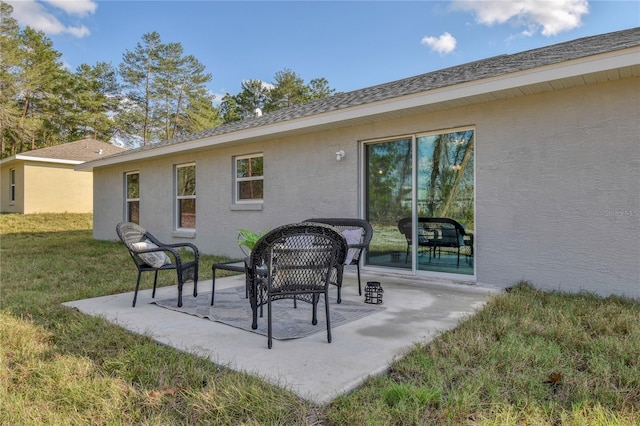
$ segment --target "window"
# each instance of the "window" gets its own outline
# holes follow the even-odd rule
[[[176,227],[179,229],[195,229],[196,221],[196,168],[195,164],[188,164],[176,166]]]
[[[263,172],[263,154],[251,154],[253,155],[240,156],[235,158],[235,203],[263,202],[263,183],[264,179]]]
[[[365,173],[364,177],[366,216],[376,231],[367,252],[367,263],[371,265],[435,273],[449,273],[461,275],[474,275],[474,252],[475,192],[474,157],[475,133],[474,128],[462,128],[410,135],[403,138],[373,141],[365,144]],[[441,227],[420,225],[422,223],[434,223],[437,218],[456,222],[464,228],[463,238],[451,238],[451,234],[458,236],[458,228],[453,229],[451,224]]]
[[[133,222],[139,224],[139,204],[140,200],[139,183],[139,172],[130,172],[125,174],[125,189],[126,193],[125,212],[125,217],[126,221]]]
[[[10,178],[10,202],[15,202],[16,198],[16,176],[15,169],[11,169],[9,170]]]

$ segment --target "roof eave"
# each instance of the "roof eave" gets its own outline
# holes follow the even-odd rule
[[[78,165],[84,163],[84,161],[72,160],[58,159],[54,158],[38,157],[21,154],[19,154],[0,160],[0,165],[4,165],[12,163],[19,160],[26,161],[61,164]]]
[[[76,165],[84,163],[86,161],[72,160],[61,159],[53,158],[39,157],[24,155],[16,155],[16,159],[27,161],[50,163],[63,164]]]

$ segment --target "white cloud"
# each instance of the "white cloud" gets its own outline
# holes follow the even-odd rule
[[[41,31],[48,35],[65,34],[69,34],[75,37],[81,38],[90,35],[89,29],[83,25],[66,25],[59,20],[55,15],[48,10],[43,3],[39,3],[33,0],[6,0],[13,8],[13,12],[12,17],[22,26],[28,26],[36,30]],[[83,17],[95,12],[98,4],[93,1],[88,0],[68,1],[57,0],[48,2],[50,5],[60,9],[67,14]]]
[[[223,98],[226,94],[227,93],[216,93],[212,91],[208,91],[209,95],[213,96],[212,104],[216,106],[220,104],[221,103]]]
[[[589,13],[589,7],[588,0],[523,0],[519,1],[491,0],[454,0],[451,6],[455,9],[474,12],[478,23],[490,26],[496,24],[509,23],[518,27],[524,27],[522,34],[530,36],[540,31],[544,36],[550,36],[579,27],[582,23],[582,16]]]
[[[429,46],[432,50],[437,52],[441,54],[447,54],[451,52],[455,49],[457,41],[452,35],[445,31],[441,36],[437,37],[427,36],[422,39],[421,43]]]
[[[92,0],[75,0],[71,1],[67,0],[44,0],[53,6],[58,8],[70,15],[75,15],[81,17],[83,17],[94,14],[97,8],[97,3]]]

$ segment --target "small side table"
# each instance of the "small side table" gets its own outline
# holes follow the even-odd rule
[[[216,269],[218,269],[236,272],[242,273],[246,273],[246,261],[244,260],[240,261],[236,260],[234,261],[215,263],[213,263],[212,268],[212,287],[211,306],[215,305],[214,304],[215,288],[215,282],[216,278],[215,273]]]

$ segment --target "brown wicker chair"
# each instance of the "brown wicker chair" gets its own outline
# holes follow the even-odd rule
[[[262,317],[262,307],[267,304],[268,348],[272,348],[272,302],[281,299],[294,299],[294,307],[297,301],[312,303],[312,324],[317,324],[317,306],[320,296],[324,294],[325,311],[327,327],[327,340],[331,343],[331,335],[328,290],[332,272],[337,267],[343,264],[347,251],[347,246],[344,237],[332,227],[317,223],[301,223],[281,226],[270,231],[255,244],[248,261],[247,277],[250,288],[250,301],[252,309],[252,328],[257,329],[258,308]]]
[[[138,276],[132,306],[135,308],[142,272],[155,272],[152,298],[154,298],[156,290],[158,271],[165,270],[176,270],[178,283],[178,307],[182,307],[182,290],[184,282],[190,280],[194,280],[194,287],[193,296],[197,296],[198,267],[199,257],[199,252],[196,246],[190,243],[165,244],[160,241],[142,227],[132,222],[120,222],[116,228],[118,236],[127,248],[138,270]],[[185,262],[180,258],[179,249],[192,250],[195,259]]]
[[[357,269],[359,295],[362,295],[362,290],[360,268],[360,261],[363,251],[368,248],[373,236],[373,229],[370,223],[364,219],[352,218],[312,218],[304,221],[309,222],[322,223],[332,226],[345,236],[348,246],[348,251],[345,260],[345,265],[355,265]],[[333,284],[342,283],[343,267],[335,269],[340,276]],[[337,302],[341,304],[341,285],[339,285]],[[356,238],[351,241],[350,234]]]

